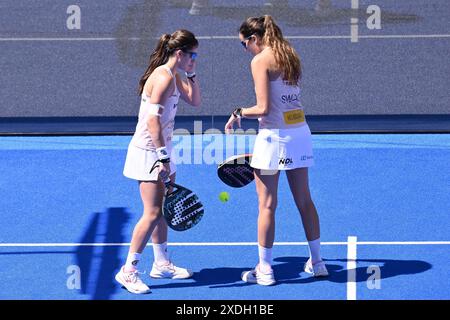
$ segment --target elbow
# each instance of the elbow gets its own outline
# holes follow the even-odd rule
[[[193,99],[191,105],[195,107],[200,107],[201,103],[201,99],[200,98],[198,99]]]
[[[159,128],[160,122],[160,120],[158,116],[150,116],[147,121],[147,127],[150,133],[151,132],[155,130],[155,128]]]
[[[148,117],[147,124],[149,126],[153,126],[158,123],[160,119],[159,118],[159,117],[155,115],[151,115]]]
[[[264,107],[260,107],[260,116],[267,116],[269,114],[269,110],[268,106],[262,106]]]

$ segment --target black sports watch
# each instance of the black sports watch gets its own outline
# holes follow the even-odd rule
[[[237,108],[233,111],[232,115],[237,118],[242,118],[242,108]]]
[[[196,73],[194,72],[190,73],[186,72],[185,74],[187,78],[188,79],[192,82],[194,83],[195,82],[194,79],[196,75]]]

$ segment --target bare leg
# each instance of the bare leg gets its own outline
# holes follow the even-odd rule
[[[152,238],[154,258],[154,263],[150,275],[153,278],[160,278],[183,279],[189,278],[194,274],[191,270],[173,265],[167,251],[168,227],[166,220],[162,217],[158,222],[151,236]],[[176,173],[175,173],[170,176],[171,182],[175,183]],[[169,192],[171,192],[172,187],[169,187]]]
[[[308,241],[310,253],[310,257],[304,267],[305,271],[314,275],[314,277],[319,277],[328,276],[328,272],[324,262],[322,260],[320,253],[320,227],[318,214],[310,194],[308,178],[308,168],[300,168],[286,171],[288,180],[292,194],[293,194],[297,207],[300,212],[305,233]]]
[[[319,218],[314,204],[311,198],[309,187],[308,168],[297,168],[299,169],[287,170],[286,172],[290,188],[294,198],[297,207],[300,212],[303,225],[307,240],[310,241],[320,238],[320,231]]]
[[[168,227],[166,222],[164,218],[160,218],[162,219],[159,219],[158,223],[152,234],[152,243],[161,244],[165,242],[167,242],[168,236]],[[170,176],[170,178],[171,182],[175,183],[176,173],[175,173]]]
[[[164,186],[161,181],[153,182],[147,182],[139,181],[139,187],[141,196],[144,207],[144,211],[142,216],[136,225],[133,231],[131,242],[126,263],[124,267],[116,274],[115,279],[129,291],[133,293],[148,293],[150,289],[140,278],[135,265],[140,261],[140,255],[144,249],[152,233],[161,217],[161,208],[164,190]]]
[[[273,269],[271,268],[272,250],[275,233],[275,214],[277,203],[277,194],[279,175],[279,170],[275,171],[276,173],[268,175],[264,170],[255,169],[254,173],[259,206],[258,225],[258,248],[259,262],[257,266],[254,270],[247,271],[242,273],[241,278],[246,282],[255,283],[255,282],[261,285],[271,285],[275,283]]]
[[[268,248],[272,248],[273,246],[275,231],[275,212],[277,204],[277,193],[279,177],[279,171],[275,174],[268,175],[261,173],[261,170],[255,168],[255,180],[259,206],[258,225],[258,241],[259,245]]]
[[[134,228],[129,252],[134,253],[141,253],[144,249],[153,231],[161,218],[161,208],[164,190],[164,184],[159,180],[156,182],[139,182],[140,193],[144,208],[143,215]]]

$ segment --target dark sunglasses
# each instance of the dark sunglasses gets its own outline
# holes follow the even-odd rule
[[[248,40],[249,40],[255,35],[251,35],[248,37],[244,38],[244,40],[240,42],[241,44],[244,48],[245,49],[247,49],[247,45],[245,41]]]
[[[190,55],[190,59],[194,60],[196,59],[198,55],[197,52],[187,51],[182,50],[183,52]]]

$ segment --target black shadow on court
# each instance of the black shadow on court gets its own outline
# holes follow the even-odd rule
[[[336,283],[347,283],[348,279],[348,270],[343,265],[348,261],[345,259],[324,259],[330,274],[329,277],[319,278],[315,278],[303,271],[303,267],[308,258],[306,257],[279,257],[274,260],[273,268],[277,282],[275,285],[286,284],[305,284],[317,281],[328,281]],[[250,285],[241,281],[241,273],[252,267],[242,267],[234,268],[220,267],[218,268],[206,268],[194,273],[192,279],[161,285],[156,285],[152,284],[152,288],[159,289],[200,287],[205,286],[212,288],[239,287]],[[395,277],[401,275],[418,274],[431,269],[432,265],[428,262],[417,260],[366,259],[358,259],[356,263],[364,263],[368,262],[375,266],[379,266],[381,279]],[[368,267],[356,267],[356,282],[366,282],[371,274],[367,273]],[[341,264],[332,264],[333,261],[341,262]]]
[[[75,252],[77,264],[80,268],[81,272],[81,293],[89,295],[91,299],[98,300],[107,300],[117,288],[114,277],[121,265],[121,247],[117,245],[111,246],[79,246]],[[129,220],[131,215],[125,208],[117,207],[108,209],[104,212],[94,214],[85,232],[80,239],[79,243],[124,243],[129,235],[124,233],[124,227]]]

